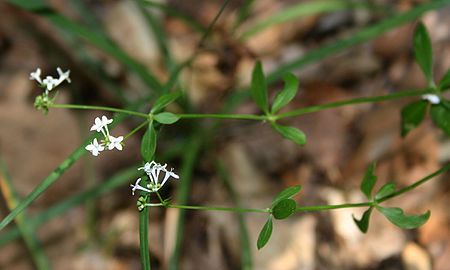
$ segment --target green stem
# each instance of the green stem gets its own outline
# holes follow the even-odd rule
[[[393,198],[410,191],[423,184],[427,182],[436,176],[450,170],[450,164],[448,164],[431,174],[426,176],[423,178],[410,185],[391,194],[387,196],[381,198],[377,200],[377,203],[381,203],[389,199]]]
[[[48,107],[59,108],[75,109],[88,110],[95,110],[108,111],[127,114],[130,115],[141,117],[147,119],[149,119],[149,115],[147,114],[129,110],[102,106],[79,105],[77,104],[49,104]]]
[[[268,116],[262,115],[242,114],[177,114],[178,117],[186,119],[210,118],[213,119],[230,119],[249,120],[266,120]]]
[[[149,121],[147,121],[149,120],[145,121],[138,126],[126,135],[124,136],[124,140],[125,140],[129,137],[131,136],[142,128],[147,125]]]
[[[425,90],[403,91],[401,92],[385,95],[369,97],[363,97],[352,99],[340,101],[307,107],[291,111],[274,116],[275,120],[291,117],[297,116],[318,111],[345,106],[356,104],[377,102],[382,101],[393,100],[402,98],[406,97],[422,95],[431,92],[427,89]]]
[[[329,210],[345,208],[351,208],[364,207],[371,206],[374,204],[371,202],[365,202],[363,203],[350,203],[334,205],[326,205],[306,206],[300,206],[296,208],[296,212],[311,211],[316,211]]]
[[[163,205],[168,208],[173,208],[191,210],[213,211],[217,211],[236,212],[251,212],[264,213],[268,213],[271,211],[268,209],[263,209],[243,208],[223,207],[218,207],[198,206],[179,205],[171,204],[166,204],[168,205]]]
[[[148,238],[149,218],[149,209],[150,208],[146,207],[139,213],[139,228],[140,250],[140,254],[142,266],[142,269],[146,270],[150,270],[151,269],[150,260],[150,255]]]

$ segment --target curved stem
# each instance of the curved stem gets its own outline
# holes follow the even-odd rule
[[[350,203],[334,205],[326,205],[306,206],[300,206],[296,208],[296,212],[311,211],[316,211],[329,210],[345,208],[355,208],[362,207],[373,206],[373,202],[366,202],[362,203]]]
[[[147,114],[129,110],[102,106],[79,105],[77,104],[49,104],[48,107],[57,108],[77,109],[88,110],[95,110],[108,111],[127,114],[130,115],[141,117],[147,119],[149,119],[149,115]]]

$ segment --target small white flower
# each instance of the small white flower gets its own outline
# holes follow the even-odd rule
[[[120,152],[123,148],[123,147],[121,143],[123,140],[123,136],[120,136],[116,138],[112,136],[107,137],[109,138],[108,150],[113,150],[115,148],[119,150]]]
[[[112,119],[108,119],[106,116],[102,116],[102,118],[96,117],[94,121],[94,125],[92,126],[90,130],[92,131],[95,130],[98,132],[101,132],[104,127],[107,127],[108,124],[112,123],[113,120]]]
[[[30,73],[30,75],[29,79],[32,80],[36,80],[38,83],[43,84],[43,83],[40,76],[41,76],[41,69],[39,68],[37,68],[36,71]]]
[[[58,85],[58,80],[54,78],[51,76],[47,76],[42,82],[42,84],[44,84],[47,90],[50,91],[55,87]]]
[[[69,77],[70,73],[70,70],[68,70],[65,72],[62,71],[60,67],[57,67],[57,71],[59,75],[59,80],[58,78],[59,83],[57,84],[59,84],[65,80],[69,83],[71,83],[71,81]]]
[[[104,148],[103,144],[99,144],[96,138],[95,138],[92,143],[86,146],[85,149],[91,152],[93,156],[98,156],[99,153],[104,150]]]
[[[150,190],[139,185],[139,184],[141,180],[141,178],[138,178],[135,183],[134,185],[130,185],[132,188],[132,195],[134,195],[136,190],[140,190],[151,193],[151,190]]]
[[[438,95],[432,94],[424,94],[423,96],[422,94],[422,99],[426,100],[432,104],[439,104],[440,102],[440,97]]]

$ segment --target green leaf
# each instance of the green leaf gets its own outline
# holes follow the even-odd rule
[[[432,68],[433,64],[432,49],[430,38],[427,30],[423,23],[419,23],[416,27],[413,40],[414,50],[416,60],[423,72],[430,86],[434,85]]]
[[[276,220],[277,219],[284,219],[288,217],[294,213],[296,209],[297,204],[296,203],[293,199],[284,199],[280,201],[272,208],[272,213]]]
[[[446,73],[441,79],[439,83],[439,87],[441,91],[446,90],[449,88],[450,88],[450,68]]]
[[[418,126],[423,120],[425,116],[428,103],[427,101],[423,100],[418,100],[420,101],[413,102],[405,106],[401,111],[401,135],[402,137],[406,136],[409,132]]]
[[[375,174],[374,176],[375,165],[376,167],[375,163],[372,163],[367,169],[363,180],[361,184],[360,189],[365,195],[368,199],[371,199],[372,198],[371,193],[374,186],[377,180],[377,176]]]
[[[271,216],[270,216],[265,224],[262,229],[258,237],[257,244],[257,246],[258,250],[265,246],[270,238],[272,233],[273,225],[272,219]]]
[[[396,187],[395,183],[387,183],[383,185],[376,194],[375,197],[376,200],[378,200],[382,198],[386,197],[394,193],[396,188]]]
[[[262,65],[260,61],[257,61],[254,67],[252,75],[251,88],[251,94],[253,99],[257,105],[263,112],[267,113],[268,111],[268,97],[267,86],[264,73],[263,72]]]
[[[294,185],[296,186],[292,186],[285,189],[279,193],[277,195],[274,199],[272,203],[272,207],[282,200],[291,198],[301,191],[302,187],[299,185]]]
[[[357,219],[353,216],[352,216],[354,221],[360,230],[361,232],[366,233],[368,229],[370,217],[373,207],[370,207],[364,212],[360,220]]]
[[[154,115],[154,119],[158,122],[162,124],[172,124],[178,121],[181,118],[176,115],[172,113],[168,112],[165,112],[161,113]]]
[[[151,113],[153,114],[158,112],[165,108],[167,106],[181,96],[181,92],[180,91],[176,91],[176,92],[165,94],[159,97],[155,102],[150,112]]]
[[[146,161],[147,162],[152,160],[156,149],[156,141],[157,135],[153,125],[153,122],[151,122],[148,127],[148,128],[143,137],[141,143],[141,154],[145,162]]]
[[[431,106],[430,114],[433,121],[436,125],[448,135],[450,136],[450,110],[447,105],[443,103],[446,101],[441,101],[441,103],[434,105]]]
[[[290,73],[288,73],[284,78],[284,82],[285,84],[283,90],[280,91],[275,98],[273,103],[272,106],[272,112],[273,114],[277,113],[280,109],[289,103],[296,95],[298,91],[299,82],[296,76]]]
[[[285,138],[292,141],[297,144],[302,145],[306,144],[306,135],[300,130],[294,127],[284,126],[273,123],[272,128],[279,133]]]
[[[414,229],[419,227],[425,223],[429,219],[430,215],[430,210],[421,215],[412,215],[408,216],[404,214],[403,210],[400,208],[389,208],[385,207],[377,206],[378,211],[384,215],[387,219],[395,225],[401,228],[406,229]]]

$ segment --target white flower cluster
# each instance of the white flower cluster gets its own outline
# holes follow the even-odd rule
[[[48,95],[49,91],[50,91],[59,85],[64,81],[67,81],[69,84],[71,81],[69,77],[70,73],[70,70],[63,72],[61,68],[57,66],[57,71],[59,75],[59,78],[54,78],[51,76],[46,76],[46,78],[45,79],[41,79],[41,69],[37,67],[36,71],[30,73],[30,75],[29,79],[32,80],[36,80],[40,85],[40,86],[45,88],[45,94]]]
[[[104,139],[99,143],[95,137],[92,143],[86,146],[85,149],[91,152],[93,156],[98,156],[100,152],[106,149],[111,150],[115,148],[120,151],[123,149],[122,142],[124,136],[114,137],[109,134],[108,124],[111,124],[113,120],[109,119],[105,116],[100,117],[102,118],[96,117],[93,125],[90,130],[100,132],[104,135]]]
[[[422,99],[427,101],[434,105],[440,103],[440,97],[438,95],[432,94],[424,94],[423,96],[422,94]]]
[[[173,172],[173,169],[169,170],[166,170],[167,164],[162,165],[153,161],[149,162],[151,163],[147,162],[143,167],[137,169],[142,170],[146,173],[150,180],[146,187],[139,185],[142,179],[140,178],[137,179],[134,185],[131,185],[132,189],[132,194],[134,195],[136,190],[139,190],[150,193],[153,192],[157,192],[167,181],[171,177],[176,178],[174,179],[179,179],[179,176]],[[165,176],[161,176],[162,180],[160,183],[160,173],[163,172]]]

